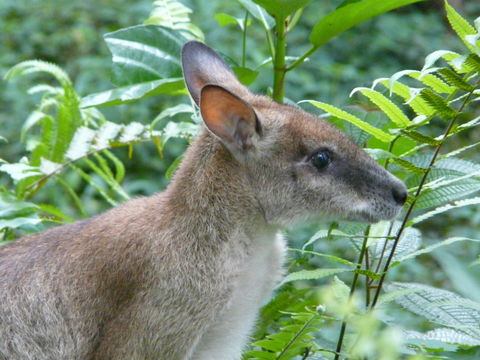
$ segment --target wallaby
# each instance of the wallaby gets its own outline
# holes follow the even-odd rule
[[[391,219],[397,215],[407,196],[404,184],[381,167],[341,132],[327,122],[297,108],[277,103],[266,97],[253,94],[236,79],[233,73],[217,54],[203,43],[192,41],[184,45],[182,52],[183,71],[188,90],[200,109],[205,127],[189,148],[171,183],[165,191],[149,197],[135,199],[93,218],[62,226],[18,240],[0,249],[0,359],[17,360],[239,360],[253,328],[259,308],[271,295],[272,290],[281,278],[286,246],[279,229],[319,215],[343,219],[368,222]]]

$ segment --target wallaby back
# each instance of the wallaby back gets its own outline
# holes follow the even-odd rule
[[[402,183],[378,165],[342,133],[326,122],[299,109],[276,103],[268,98],[250,93],[235,77],[223,60],[211,49],[199,42],[189,42],[184,47],[182,54],[185,81],[192,97],[199,107],[206,126],[187,151],[180,167],[166,190],[153,196],[131,200],[114,209],[90,219],[59,227],[18,240],[0,249],[0,359],[157,360],[238,360],[254,324],[259,307],[268,299],[274,286],[281,279],[285,248],[284,240],[276,233],[284,226],[316,216],[373,222],[394,217],[405,201],[406,191]]]

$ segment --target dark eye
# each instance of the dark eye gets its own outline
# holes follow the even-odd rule
[[[328,151],[324,150],[316,153],[311,156],[311,162],[318,170],[322,170],[328,166],[331,160],[330,161],[330,156]]]

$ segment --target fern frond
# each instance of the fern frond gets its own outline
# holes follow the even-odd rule
[[[442,142],[429,136],[424,135],[421,133],[417,131],[413,130],[402,130],[402,134],[403,134],[418,142],[423,144],[427,144],[432,146],[436,146],[440,144]]]
[[[457,305],[445,305],[431,306],[434,304],[447,300],[463,299],[461,297],[449,291],[415,283],[394,283],[386,286],[387,290],[415,289],[417,291],[397,298],[396,302],[408,310],[416,314],[424,317],[428,320],[449,327],[453,328],[479,340],[480,342],[480,312],[472,309],[468,309]]]
[[[12,67],[4,76],[5,80],[12,80],[17,77],[39,72],[47,73],[53,76],[60,82],[63,87],[71,86],[72,84],[70,79],[68,75],[65,71],[55,64],[40,60],[27,60],[29,61],[24,61]]]
[[[383,84],[382,85],[387,88],[392,92],[404,99],[407,105],[409,105],[416,114],[419,115],[431,116],[436,111],[427,104],[421,97],[417,96],[419,91],[418,89],[413,89],[409,87],[398,81],[396,81],[391,85],[389,78],[382,78],[376,80],[373,85],[374,88],[377,83]]]
[[[355,116],[349,113],[334,106],[324,103],[316,101],[310,100],[305,101],[317,107],[338,118],[349,122],[366,132],[372,135],[382,142],[391,142],[394,138],[392,135],[388,134],[381,130],[367,123]]]
[[[416,257],[425,254],[427,254],[439,248],[458,242],[463,241],[480,242],[480,240],[463,237],[452,237],[421,249],[413,252],[398,259],[391,266],[395,266],[405,261]]]
[[[452,109],[446,100],[442,97],[429,89],[423,89],[419,96],[433,108],[438,116],[443,119],[449,119],[454,117],[458,114],[456,110]]]
[[[470,51],[474,52],[475,48],[468,42],[467,42],[465,37],[468,35],[476,34],[475,29],[445,0],[445,6],[446,10],[447,18],[452,28],[457,34],[461,40],[467,47]]]
[[[432,330],[425,333],[421,333],[416,331],[405,331],[404,336],[407,341],[412,339],[419,340],[432,340],[450,344],[455,344],[465,346],[480,346],[480,339],[471,336],[455,329],[447,328],[437,328],[439,329]]]
[[[158,0],[153,3],[154,8],[151,12],[149,17],[143,24],[151,24],[163,26],[174,30],[178,30],[186,37],[190,39],[194,38],[202,41],[204,38],[203,32],[195,25],[191,22],[190,15],[192,10],[177,0]]]
[[[459,184],[453,184],[449,185],[433,190],[427,190],[423,192],[417,200],[415,204],[415,209],[418,210],[440,206],[452,201],[465,197],[473,193],[480,191],[480,181],[471,179],[465,180]]]
[[[443,68],[438,71],[438,72],[443,79],[451,85],[455,87],[456,88],[469,92],[473,91],[476,88],[470,84],[464,80],[464,79],[451,69],[449,68]]]
[[[441,79],[434,75],[429,73],[423,73],[419,71],[411,71],[408,75],[412,78],[419,81],[436,93],[449,95],[455,91],[455,88],[442,81]]]
[[[261,349],[249,351],[246,356],[250,358],[280,360],[287,360],[303,353],[308,348],[318,349],[314,341],[314,337],[310,334],[317,331],[321,324],[321,316],[316,310],[308,310],[308,311],[296,313],[285,313],[290,319],[283,322],[283,325],[277,333],[269,335],[264,339],[254,342],[253,346]]]
[[[452,204],[449,204],[438,208],[418,216],[413,219],[408,223],[411,225],[416,224],[434,216],[441,214],[454,209],[466,206],[476,205],[480,204],[480,197],[476,197],[474,198],[461,200],[457,201]]]
[[[350,93],[350,97],[356,92],[358,91],[368,98],[384,112],[394,124],[401,128],[408,127],[411,123],[407,116],[402,112],[402,110],[389,99],[380,93],[374,90],[366,88],[356,88]]]

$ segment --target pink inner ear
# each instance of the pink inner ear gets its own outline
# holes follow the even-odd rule
[[[210,130],[224,141],[232,144],[240,148],[245,149],[251,146],[251,138],[255,132],[255,114],[251,106],[230,92],[220,87],[208,85],[201,92],[200,110],[205,123]]]

